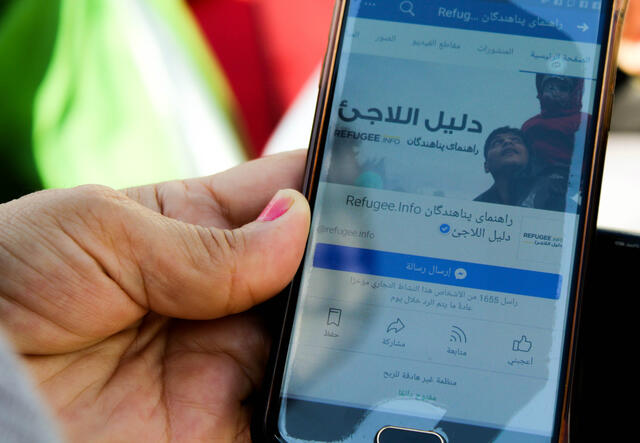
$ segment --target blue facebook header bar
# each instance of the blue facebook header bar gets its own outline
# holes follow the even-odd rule
[[[328,244],[320,243],[316,245],[313,266],[319,268],[417,281],[514,294],[557,300],[561,289],[561,276],[557,274],[449,260]]]
[[[553,6],[557,4],[561,5],[569,0],[546,0],[495,1],[467,0],[352,0],[348,14],[353,17],[462,29],[495,33],[591,43],[598,43],[601,1],[573,0],[574,5],[585,4],[585,8]]]

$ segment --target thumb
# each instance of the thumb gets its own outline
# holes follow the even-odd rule
[[[211,319],[243,311],[274,295],[285,287],[295,274],[304,251],[309,228],[310,211],[307,201],[299,192],[288,189],[278,191],[256,220],[236,229],[230,230],[198,226],[171,219],[139,207],[137,220],[130,220],[127,226],[135,226],[127,235],[137,270],[127,280],[118,282],[134,301],[148,309],[163,315],[189,319]]]

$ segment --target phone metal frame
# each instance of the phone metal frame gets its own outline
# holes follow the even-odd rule
[[[602,39],[601,64],[601,83],[595,130],[592,146],[585,146],[585,152],[591,152],[590,171],[586,187],[585,206],[579,228],[578,244],[569,304],[571,313],[566,331],[563,361],[561,366],[557,405],[561,406],[556,418],[552,439],[559,443],[570,442],[569,429],[573,376],[580,312],[580,297],[585,279],[586,259],[590,242],[595,235],[598,205],[607,140],[612,110],[617,63],[617,54],[625,15],[629,0],[612,0],[605,3],[611,7],[606,38]],[[313,211],[319,177],[320,160],[324,153],[330,107],[335,86],[334,79],[337,74],[337,61],[342,45],[345,17],[350,0],[336,0],[326,52],[322,67],[315,115],[305,169],[305,177],[302,190]],[[302,264],[292,282],[283,292],[287,297],[282,328],[279,336],[274,340],[263,383],[264,388],[260,396],[261,408],[252,423],[252,437],[258,441],[284,442],[278,431],[278,416],[280,408],[280,391],[298,298],[302,271]]]
[[[576,355],[580,316],[581,296],[586,278],[585,271],[587,266],[586,259],[588,255],[589,247],[595,236],[600,193],[607,142],[613,106],[614,93],[617,70],[617,55],[623,27],[624,20],[629,0],[612,0],[612,7],[607,39],[602,42],[604,60],[602,62],[603,71],[595,133],[589,177],[585,201],[585,222],[581,233],[575,269],[575,287],[572,291],[573,303],[571,329],[567,328],[567,336],[565,342],[565,358],[566,362],[563,376],[564,384],[564,389],[560,390],[562,405],[559,416],[560,422],[558,438],[558,442],[563,443],[570,441],[570,417],[574,369],[573,364],[576,359]]]

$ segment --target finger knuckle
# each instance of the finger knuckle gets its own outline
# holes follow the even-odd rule
[[[71,203],[79,206],[81,211],[91,213],[102,213],[105,211],[110,211],[117,206],[121,206],[128,199],[121,193],[112,188],[106,186],[93,184],[91,185],[84,185],[74,188],[68,197]]]
[[[242,256],[246,250],[247,246],[247,240],[245,234],[240,230],[218,229],[213,228],[205,230],[201,237],[205,241],[205,245],[218,277],[216,280],[216,291],[223,300],[226,306],[227,312],[236,312],[238,307],[234,305],[237,297],[233,296],[240,290],[243,283],[242,274],[239,264]]]

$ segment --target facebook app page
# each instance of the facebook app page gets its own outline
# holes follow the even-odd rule
[[[320,178],[282,391],[281,432],[294,442],[311,440],[292,432],[298,404],[332,405],[355,411],[353,418],[336,422],[323,441],[368,441],[383,425],[393,425],[455,434],[458,425],[485,431],[486,441],[546,441],[554,426],[579,222],[583,206],[585,145],[590,136],[600,55],[599,35],[600,5],[590,1],[587,7],[552,1],[489,2],[485,1],[435,1],[351,2],[346,20]]]

